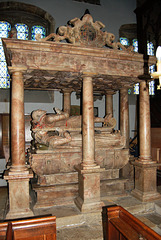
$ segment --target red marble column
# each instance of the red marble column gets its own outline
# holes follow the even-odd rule
[[[139,127],[140,143],[140,154],[139,161],[141,161],[143,163],[152,162],[151,151],[151,128],[150,111],[149,92],[148,83],[147,85],[146,81],[142,81],[140,84],[140,88],[139,105],[140,103],[139,113],[140,129]]]
[[[63,91],[63,111],[69,113],[70,116],[71,102],[71,90],[67,89],[66,89],[64,90]]]
[[[11,103],[12,101],[11,108],[11,145],[12,161],[12,165],[11,170],[16,171],[20,171],[26,168],[25,163],[25,132],[24,111],[24,88],[23,75],[22,71],[13,71],[12,74],[12,88]]]
[[[80,166],[75,167],[78,172],[78,185],[79,187],[78,192],[78,196],[75,200],[75,203],[79,210],[83,212],[89,212],[92,210],[96,211],[101,209],[103,204],[100,200],[100,170],[101,172],[100,166],[96,165],[95,160],[95,148],[94,125],[94,119],[93,86],[92,77],[84,75],[83,78],[83,116],[82,120],[83,134],[82,138],[83,138],[82,148],[83,154],[82,158],[82,162]]]
[[[4,179],[8,180],[9,190],[9,210],[6,216],[7,219],[18,218],[33,216],[33,212],[31,211],[29,201],[30,197],[29,192],[29,179],[33,177],[32,171],[28,168],[30,167],[25,164],[25,133],[24,110],[24,91],[23,74],[24,68],[11,68],[10,71],[12,74],[12,86],[11,109],[11,158],[12,164],[9,169],[5,171]]]
[[[145,80],[140,83],[140,102],[139,100],[140,105],[139,114],[140,124],[139,128],[140,138],[139,140],[140,144],[140,155],[139,159],[131,163],[134,165],[135,169],[135,188],[132,192],[132,195],[144,202],[147,201],[152,201],[161,198],[160,194],[157,192],[156,181],[157,175],[156,177],[157,163],[154,161],[152,161],[151,152],[151,135],[150,112],[149,95],[149,91],[148,84]]]
[[[125,148],[129,148],[129,114],[128,97],[128,89],[121,89],[120,92],[120,129],[121,135],[125,137]]]
[[[105,115],[112,114],[113,117],[113,96],[114,92],[110,91],[107,91],[106,93],[105,100],[106,98],[105,109]]]
[[[84,76],[83,79],[83,120],[82,118],[83,124],[83,137],[82,135],[83,141],[82,149],[83,153],[83,160],[82,164],[83,168],[86,168],[96,166],[95,161],[95,148],[94,129],[94,112],[93,93],[93,86],[92,77],[88,76]]]

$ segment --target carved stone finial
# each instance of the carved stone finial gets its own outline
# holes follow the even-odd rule
[[[100,47],[108,46],[109,47],[115,49],[121,48],[122,50],[126,50],[127,48],[123,46],[120,42],[114,42],[115,38],[114,34],[104,31],[100,30],[106,26],[101,22],[99,21],[94,22],[92,16],[88,13],[90,12],[86,10],[85,14],[81,19],[77,18],[70,20],[67,26],[62,26],[58,28],[58,30],[57,34],[53,33],[43,39],[40,40],[42,41],[46,41],[52,39],[54,39],[55,42],[59,42],[63,40],[66,40],[71,43],[75,45],[83,46]]]

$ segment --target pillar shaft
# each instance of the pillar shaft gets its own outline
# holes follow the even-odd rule
[[[93,96],[93,88],[92,77],[86,76],[84,76],[83,79],[83,125],[83,150],[83,161],[82,166],[84,167],[88,167],[93,166],[95,165],[94,160],[95,149],[94,130],[94,115]]]
[[[152,161],[151,152],[151,134],[150,113],[149,94],[149,90],[148,85],[146,81],[142,81],[140,84],[140,98],[139,104],[140,102],[139,116],[140,124],[139,128],[140,134],[140,155],[139,159],[133,162],[133,164],[135,168],[135,188],[132,192],[132,195],[144,202],[145,201],[153,201],[157,199],[160,199],[160,195],[157,191],[156,184],[156,179],[157,179],[156,175],[157,165],[155,161]]]
[[[149,94],[149,90],[148,85],[145,80],[140,83],[140,97],[139,101],[140,105],[139,113],[140,119],[139,117],[140,125],[139,133],[140,137],[140,156],[139,160],[142,161],[150,161],[152,160],[151,153],[151,128],[150,115],[150,111]]]
[[[21,71],[14,71],[12,74],[12,94],[11,101],[12,99],[11,110],[11,142],[12,162],[12,168],[14,168],[14,170],[20,170],[25,167],[25,132],[24,111],[24,88],[23,75]]]
[[[84,76],[83,79],[83,117],[82,121],[83,135],[83,146],[82,144],[83,157],[81,166],[75,166],[75,168],[78,172],[78,196],[75,200],[75,203],[79,210],[83,212],[100,211],[103,204],[100,200],[100,170],[101,172],[100,166],[96,165],[95,160],[95,149],[94,126],[94,118],[93,95],[93,84],[91,76]]]
[[[120,92],[120,131],[123,137],[124,135],[125,137],[125,148],[129,148],[129,115],[128,98],[128,90],[126,89],[121,89]]]
[[[70,116],[71,102],[71,91],[63,91],[63,111],[68,113]]]
[[[113,117],[113,93],[109,92],[106,93],[106,97],[105,100],[106,98],[106,102],[105,105],[106,103],[105,108],[105,115],[112,114]]]
[[[4,179],[8,180],[9,190],[9,210],[6,216],[7,219],[18,218],[33,216],[33,213],[30,208],[29,195],[29,179],[33,177],[32,171],[26,166],[25,161],[25,131],[24,108],[24,91],[23,72],[24,68],[17,69],[11,68],[10,70],[12,74],[12,86],[11,109],[11,157],[12,163],[11,168],[5,171]]]

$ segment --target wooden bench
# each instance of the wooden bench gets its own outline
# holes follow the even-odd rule
[[[8,226],[8,222],[1,222],[0,225],[0,240],[5,240],[6,239],[6,235]]]
[[[33,218],[19,220],[7,221],[9,222],[0,223],[0,240],[4,240],[5,239],[10,240],[14,239],[15,240],[37,240],[41,239],[42,240],[56,240],[56,217],[54,216],[49,216],[45,217]]]
[[[103,225],[103,232],[104,240],[154,240],[161,240],[161,236],[151,229],[146,225],[127,211],[123,208],[120,206],[115,206],[109,206],[103,207],[102,215]]]

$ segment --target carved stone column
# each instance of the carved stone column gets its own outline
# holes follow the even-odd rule
[[[64,91],[63,89],[63,111],[69,113],[70,116],[71,102],[71,92],[73,92],[69,89],[65,89]]]
[[[25,163],[25,132],[24,109],[24,92],[23,71],[26,69],[21,68],[17,69],[11,68],[12,78],[12,86],[11,109],[11,158],[12,164],[9,170],[6,171],[4,178],[8,180],[9,186],[9,211],[6,218],[17,218],[29,216],[34,215],[29,206],[29,179],[33,177],[31,172]]]
[[[129,114],[128,97],[128,89],[121,89],[120,92],[120,129],[121,135],[125,137],[125,148],[129,148]]]
[[[88,75],[84,75],[83,78],[83,120],[82,118],[83,124],[82,122],[83,128],[83,137],[82,135],[83,141],[82,145],[83,157],[82,162],[80,166],[75,168],[78,172],[79,190],[79,196],[75,199],[75,203],[78,208],[83,212],[87,212],[93,210],[100,210],[103,204],[100,200],[100,166],[96,165],[95,158],[95,149],[94,126],[94,117],[93,90],[93,86],[92,77]]]
[[[112,118],[113,116],[113,96],[114,92],[112,91],[107,91],[106,93],[105,100],[106,98],[105,107],[105,115],[112,114]]]
[[[83,124],[82,123],[83,131],[83,159],[82,166],[84,169],[89,168],[91,168],[96,166],[95,161],[95,156],[94,158],[95,152],[95,148],[94,129],[94,115],[93,96],[93,88],[92,77],[88,76],[84,76],[83,81],[83,120],[82,118]]]
[[[139,111],[140,129],[140,156],[138,160],[133,163],[135,167],[135,189],[131,192],[134,196],[142,201],[151,201],[161,197],[156,188],[156,173],[157,165],[155,161],[152,161],[151,152],[151,132],[150,113],[149,94],[149,90],[148,85],[146,81],[142,81],[140,84],[140,96],[139,101],[140,107]]]

